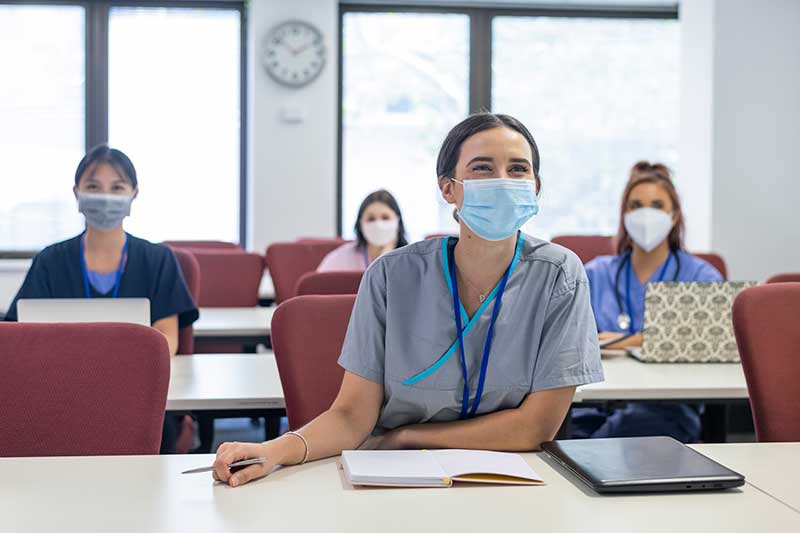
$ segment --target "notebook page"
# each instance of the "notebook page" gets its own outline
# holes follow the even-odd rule
[[[493,474],[541,482],[542,478],[536,473],[520,455],[514,453],[510,453],[476,450],[463,450],[454,449],[450,450],[436,450],[430,452],[439,464],[448,477],[454,478],[470,474]]]
[[[354,484],[397,484],[432,483],[449,485],[449,480],[444,481],[447,476],[437,461],[429,451],[411,450],[375,451],[349,450],[342,452],[342,465],[348,475],[350,482]]]

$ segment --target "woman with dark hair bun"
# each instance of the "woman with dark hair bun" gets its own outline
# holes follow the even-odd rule
[[[443,198],[459,210],[460,236],[422,241],[388,252],[376,259],[364,275],[339,360],[345,372],[338,396],[329,409],[303,428],[266,443],[225,443],[218,449],[214,477],[235,487],[269,473],[275,465],[292,465],[331,456],[358,447],[386,449],[461,448],[513,451],[535,450],[554,437],[569,408],[576,386],[602,380],[599,350],[585,272],[577,256],[563,248],[521,233],[519,229],[539,211],[539,151],[528,129],[513,117],[485,113],[471,116],[454,127],[443,142],[435,174]],[[268,457],[268,461],[231,474],[230,463],[250,457]]]
[[[662,281],[722,281],[722,275],[707,262],[686,252],[683,243],[685,227],[681,203],[668,168],[664,164],[640,161],[633,166],[621,200],[619,228],[616,239],[617,255],[599,257],[588,263],[586,269],[591,288],[591,300],[600,340],[621,339],[609,348],[640,346],[642,342],[641,332],[643,327],[645,288],[648,283]],[[614,437],[668,435],[684,442],[697,441],[700,433],[700,408],[686,404],[645,404],[632,402],[623,409],[605,410],[590,408],[574,409],[573,427],[577,437]]]
[[[355,242],[345,244],[328,254],[323,260],[317,270],[321,272],[328,271],[363,271],[376,259],[385,253],[408,244],[403,219],[398,203],[392,194],[385,190],[378,190],[368,195],[362,202],[359,208],[354,229],[356,236]]]

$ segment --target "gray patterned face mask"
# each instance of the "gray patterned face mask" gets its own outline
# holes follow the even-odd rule
[[[77,193],[78,205],[78,209],[85,217],[87,224],[101,231],[108,231],[121,225],[124,218],[129,215],[133,196],[112,194],[90,193],[82,193]]]

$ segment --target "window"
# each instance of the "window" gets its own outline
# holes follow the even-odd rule
[[[640,158],[661,161],[676,169],[679,107],[679,28],[676,9],[647,6],[628,10],[579,7],[538,9],[448,8],[436,9],[344,6],[342,18],[341,198],[340,221],[344,237],[350,237],[360,199],[373,190],[384,187],[397,195],[413,240],[432,233],[453,231],[452,209],[441,200],[435,176],[435,159],[446,132],[471,111],[486,109],[516,116],[530,128],[542,153],[543,194],[540,214],[523,229],[543,239],[566,233],[607,234],[616,232],[620,196],[631,166]]]
[[[440,145],[449,128],[468,112],[469,46],[469,17],[458,14],[378,13],[347,13],[343,21],[342,138],[342,197],[341,222],[344,236],[351,239],[359,205],[365,196],[374,190],[385,188],[394,194],[400,204],[409,235],[414,239],[439,228],[456,226],[451,217],[452,209],[440,198],[435,169],[436,159]]]
[[[71,192],[75,168],[87,149],[103,141],[126,152],[136,165],[141,190],[125,228],[151,241],[193,239],[244,240],[244,125],[243,2],[205,2],[198,0],[185,7],[176,2],[148,3],[148,7],[137,7],[138,2],[80,2],[49,5],[0,4],[0,71],[4,82],[0,83],[0,252],[32,252],[81,232],[83,222]]]
[[[530,128],[542,154],[543,195],[540,215],[524,229],[540,237],[550,238],[559,234],[614,234],[618,222],[619,202],[631,165],[641,159],[660,161],[674,167],[678,161],[677,149],[679,120],[679,27],[675,20],[601,19],[540,17],[498,17],[493,20],[492,109],[518,118]]]
[[[153,241],[175,239],[207,239],[237,241],[239,237],[240,93],[240,16],[237,11],[208,9],[112,8],[109,23],[109,140],[112,145],[125,151],[136,165],[141,189],[125,227],[133,233]]]
[[[3,75],[0,88],[0,250],[34,250],[79,232],[82,222],[71,192],[74,169],[84,152],[84,75],[84,9],[76,6],[44,6],[0,5],[0,71]]]

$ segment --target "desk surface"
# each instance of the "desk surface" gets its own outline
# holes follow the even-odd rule
[[[576,393],[574,401],[631,400],[701,400],[724,399],[748,399],[746,383],[741,365],[729,363],[668,364],[644,363],[627,356],[617,356],[603,359],[605,382],[579,387]]]
[[[275,307],[213,308],[200,308],[200,316],[194,325],[194,336],[199,338],[206,337],[265,337],[269,335],[271,322]]]
[[[171,374],[167,403],[167,410],[175,411],[192,410],[275,409],[285,407],[283,392],[274,356],[271,352],[262,354],[199,354],[188,356],[177,356],[172,359]]]
[[[635,532],[659,533],[720,531],[750,533],[754,531],[790,532],[800,530],[800,514],[752,486],[716,493],[691,493],[662,495],[598,496],[558,473],[538,453],[524,456],[546,481],[544,486],[522,487],[462,485],[447,489],[353,489],[345,484],[335,458],[277,471],[269,477],[237,489],[213,484],[209,474],[180,476],[181,470],[211,463],[211,455],[118,457],[0,459],[0,516],[7,531],[80,533],[92,531],[147,532],[259,532],[340,531],[345,532],[470,531],[541,531],[614,533]],[[795,458],[800,457],[800,447],[794,444]],[[738,467],[747,476],[747,464]],[[783,466],[773,462],[773,470]]]
[[[724,465],[745,475],[748,482],[780,500],[800,513],[800,491],[797,484],[800,479],[800,443],[761,443],[757,445],[750,444],[694,445],[693,447]]]
[[[283,392],[274,356],[271,352],[257,354],[201,354],[190,356],[177,356],[173,359],[167,405],[168,410],[277,409],[285,407]],[[574,402],[611,400],[712,399],[747,398],[747,391],[740,365],[719,364],[671,365],[646,364],[627,358],[603,360],[607,382],[578,388]]]

